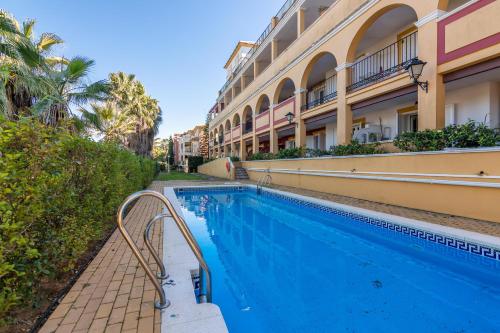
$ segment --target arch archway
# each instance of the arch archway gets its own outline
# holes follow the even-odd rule
[[[301,87],[305,93],[305,103],[304,107],[307,109],[326,103],[336,98],[337,90],[337,82],[336,73],[337,61],[334,55],[328,52],[321,52],[312,59],[306,68],[301,81]]]
[[[265,112],[269,110],[270,108],[270,100],[268,96],[264,94],[260,96],[256,105],[256,113],[257,115]]]
[[[239,126],[241,123],[241,119],[239,114],[237,113],[236,113],[233,118],[233,125],[232,123],[233,128]]]
[[[276,89],[274,96],[273,101],[274,104],[278,104],[294,96],[295,94],[295,83],[290,78],[286,78],[281,81]]]
[[[228,120],[226,120],[225,125],[225,132],[227,132],[231,130],[231,122],[228,118]]]
[[[247,133],[251,132],[253,128],[253,111],[250,105],[247,105],[244,109],[243,113],[242,114],[242,119],[243,132],[244,134]]]
[[[402,4],[394,4],[382,8],[363,23],[353,39],[347,53],[346,63],[353,63],[349,68],[349,81],[346,90],[351,91],[381,80],[404,69],[410,60],[418,57],[417,50],[417,28],[415,24],[418,19],[416,11],[408,5]]]

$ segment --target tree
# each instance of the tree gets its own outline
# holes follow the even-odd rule
[[[97,104],[91,104],[91,111],[87,111],[86,109],[80,109],[82,115],[81,118],[86,128],[88,128],[95,133],[101,135],[104,141],[122,143],[126,140],[126,136],[135,132],[135,123],[133,118],[129,116],[120,109],[112,101],[108,101],[104,104],[99,105]]]
[[[170,165],[174,165],[175,163],[175,158],[174,153],[175,155],[174,148],[174,143],[172,137],[170,136],[168,140],[168,164]]]
[[[82,57],[75,57],[70,60],[66,60],[61,62],[57,69],[53,67],[47,71],[47,78],[52,88],[51,93],[39,99],[32,108],[35,114],[39,115],[42,120],[45,124],[55,126],[61,120],[73,116],[71,109],[74,107],[82,107],[87,104],[107,100],[110,88],[108,81],[102,80],[87,84],[88,75],[95,62],[92,60]]]
[[[61,39],[54,34],[44,33],[36,42],[33,36],[33,32],[35,24],[35,20],[26,20],[22,25],[11,15],[4,11],[0,11],[0,77],[3,83],[0,87],[0,111],[10,119],[15,120],[24,115],[29,115],[31,107],[34,103],[35,99],[49,93],[52,89],[43,74],[49,69],[48,55],[54,45],[62,43]]]
[[[154,159],[159,161],[166,162],[168,158],[168,149],[169,143],[168,139],[164,138],[165,139],[157,138],[154,142],[152,155]]]
[[[134,75],[119,72],[110,74],[110,81],[112,86],[111,93],[112,98],[123,111],[130,117],[134,119],[135,127],[135,131],[127,136],[125,146],[139,155],[144,156],[151,156],[152,148],[154,137],[158,130],[159,123],[161,122],[161,112],[157,101],[146,95],[144,87],[138,80],[136,80]]]
[[[72,106],[80,106],[87,103],[102,100],[106,97],[108,86],[105,80],[87,84],[88,74],[95,62],[82,57],[76,57],[70,60],[64,58],[51,56],[52,47],[63,43],[62,39],[51,33],[43,33],[38,39],[34,38],[35,20],[27,20],[21,25],[12,15],[0,10],[0,59],[2,64],[0,68],[0,76],[4,83],[0,88],[0,111],[10,119],[15,120],[23,116],[38,116],[46,124],[55,126],[62,120],[72,116],[71,110]]]

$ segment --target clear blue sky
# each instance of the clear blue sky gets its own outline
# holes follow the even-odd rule
[[[224,64],[238,40],[255,40],[285,0],[185,0],[181,1],[163,0],[2,0],[0,8],[12,13],[20,21],[30,17],[37,20],[36,32],[54,32],[65,40],[65,45],[57,51],[67,57],[81,55],[94,59],[96,66],[91,76],[93,80],[106,78],[108,73],[120,70],[129,73],[133,73],[144,83],[149,94],[160,101],[164,119],[160,132],[160,137],[166,137],[174,133],[184,131],[197,124],[204,123],[207,111],[214,104],[217,92],[225,82]]]

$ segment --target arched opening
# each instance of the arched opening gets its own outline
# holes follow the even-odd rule
[[[305,91],[305,104],[303,105],[303,109],[308,110],[331,101],[335,99],[337,95],[337,78],[335,69],[337,66],[337,62],[335,56],[327,52],[323,52],[314,57],[307,67],[302,78],[301,86]]]
[[[259,99],[256,106],[257,115],[266,112],[270,109],[270,100],[268,96],[266,95],[262,95]]]
[[[224,128],[222,124],[219,126],[218,135],[219,144],[223,144],[224,142]]]
[[[349,48],[347,62],[353,64],[348,68],[349,80],[347,88],[348,93],[358,90],[400,74],[404,74],[406,65],[412,60],[418,58],[417,39],[418,30],[415,24],[418,19],[415,9],[407,5],[395,4],[383,8],[367,20],[358,31]],[[392,92],[391,99],[388,95],[376,96],[370,100],[362,101],[351,105],[352,115],[352,138],[362,143],[391,140],[400,133],[418,130],[418,97],[416,86],[408,86]]]
[[[237,113],[236,113],[233,118],[233,128],[239,126],[240,126],[240,115]]]
[[[242,115],[243,125],[243,134],[249,133],[252,132],[253,128],[253,113],[252,108],[248,105],[247,105],[244,110]]]
[[[349,79],[347,90],[349,92],[383,80],[402,71],[408,62],[417,57],[417,28],[415,24],[418,18],[414,9],[406,5],[391,5],[379,11],[366,21],[355,36],[349,48],[347,62],[352,64],[349,68]]]
[[[279,84],[276,90],[274,97],[274,104],[278,104],[294,96],[295,94],[295,86],[294,82],[290,79],[286,78]]]
[[[228,120],[226,120],[225,125],[225,131],[226,133],[230,131],[231,129],[231,122],[228,118]]]

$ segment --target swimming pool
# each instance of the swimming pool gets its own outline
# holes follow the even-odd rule
[[[319,201],[309,200],[267,189],[260,195],[251,187],[177,188],[176,192],[185,219],[203,251],[213,275],[213,302],[219,305],[230,332],[500,332],[500,251],[490,245],[484,246],[411,226],[355,213]]]

